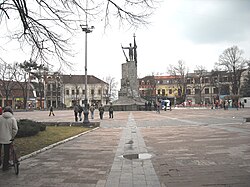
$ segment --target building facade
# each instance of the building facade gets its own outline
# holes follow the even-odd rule
[[[71,107],[77,104],[83,105],[85,100],[85,93],[87,94],[88,104],[92,104],[97,105],[101,104],[106,105],[109,101],[109,97],[108,93],[109,85],[105,82],[92,75],[88,75],[87,80],[87,92],[85,92],[85,76],[83,75],[64,75],[56,73],[46,75],[42,84],[36,83],[20,83],[13,81],[0,81],[1,88],[0,89],[0,106],[11,106],[16,109],[25,109],[24,104],[25,98],[27,101],[27,106],[30,109],[38,109],[47,108],[51,106],[55,108],[66,108]]]
[[[139,87],[140,95],[149,101],[155,101],[161,99],[170,99],[172,103],[177,104],[187,104],[192,105],[196,104],[201,105],[208,105],[217,104],[225,100],[229,100],[232,103],[240,98],[240,95],[233,94],[232,78],[232,74],[230,72],[222,71],[213,71],[209,72],[205,71],[198,71],[198,70],[191,73],[186,74],[184,79],[180,76],[147,76],[143,78],[139,79]],[[247,74],[243,71],[239,80],[238,94],[245,76]]]
[[[178,79],[175,77],[177,76],[146,76],[146,77],[139,79],[139,90],[141,97],[142,97],[147,100],[153,102],[151,103],[161,100],[170,99],[172,103],[175,103],[179,96]]]
[[[64,103],[65,107],[71,107],[77,104],[83,105],[85,101],[85,94],[87,94],[87,102],[88,104],[97,106],[101,104],[106,105],[109,101],[109,97],[108,93],[109,85],[105,82],[92,75],[88,75],[87,80],[87,91],[85,91],[85,76],[83,75],[62,75],[61,78],[62,83],[61,88],[61,102]]]

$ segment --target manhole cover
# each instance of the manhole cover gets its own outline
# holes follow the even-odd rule
[[[121,155],[120,157],[131,160],[137,159],[141,159],[141,160],[145,159],[149,159],[153,156],[150,154],[146,153],[142,153],[140,154],[133,154]]]

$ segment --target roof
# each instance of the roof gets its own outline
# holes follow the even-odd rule
[[[156,80],[160,80],[173,79],[180,78],[181,76],[180,75],[176,75],[176,76],[171,75],[169,76],[154,76]]]
[[[63,83],[66,84],[76,84],[76,83],[80,84],[84,84],[85,82],[85,75],[61,75]],[[92,75],[87,75],[87,84],[109,84],[100,79]]]

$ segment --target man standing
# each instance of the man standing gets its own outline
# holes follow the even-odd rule
[[[113,118],[113,112],[114,110],[111,102],[109,109],[109,118]]]
[[[75,122],[78,122],[78,114],[79,108],[77,104],[74,106],[74,110]]]
[[[89,109],[91,113],[91,119],[94,119],[94,113],[95,107],[94,109],[93,103],[90,107],[90,109]]]
[[[10,145],[12,142],[12,141],[16,135],[18,130],[17,122],[15,118],[13,116],[13,112],[11,108],[12,107],[6,106],[8,107],[5,107],[3,115],[0,116],[0,165],[2,164],[1,155],[2,144],[4,147],[4,151],[3,168],[2,166],[3,171],[5,171],[9,169],[9,157]]]
[[[103,119],[104,109],[103,105],[101,104],[99,108],[99,113],[101,121]]]

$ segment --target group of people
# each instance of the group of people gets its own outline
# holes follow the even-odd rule
[[[11,144],[15,137],[17,133],[18,129],[17,122],[13,115],[13,111],[11,107],[7,106],[2,110],[1,106],[0,115],[0,166],[3,165],[2,170],[4,171],[8,170],[10,166],[9,161],[10,154],[9,153]],[[3,146],[4,154],[3,159],[2,161],[1,155],[2,145]]]
[[[109,118],[113,118],[114,117],[113,112],[114,114],[114,109],[112,103],[111,103],[108,109],[109,114]],[[99,108],[99,114],[101,121],[103,119],[104,111],[105,111],[103,105],[101,104]]]
[[[78,122],[78,117],[80,122],[81,120],[82,122],[82,113],[84,109],[82,106],[76,104],[74,107],[74,110],[75,122]],[[101,104],[98,109],[99,111],[99,116],[102,121],[104,114],[105,110],[103,105]],[[90,112],[91,116],[91,119],[94,119],[94,113],[95,109],[96,109],[94,105],[90,105],[92,106],[87,107]],[[109,118],[113,118],[113,114],[114,110],[112,103],[111,103],[108,110],[109,112]]]

